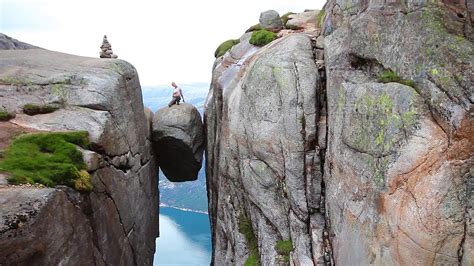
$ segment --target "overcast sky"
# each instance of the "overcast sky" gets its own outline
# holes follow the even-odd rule
[[[274,9],[282,14],[288,11],[301,12],[305,9],[321,9],[326,0],[236,0],[232,1],[188,0],[135,0],[131,1],[105,0],[0,0],[0,31],[16,39],[51,50],[91,57],[98,57],[103,34],[107,35],[114,51],[119,57],[131,63],[137,68],[142,85],[149,86],[169,83],[173,80],[179,83],[210,82],[214,51],[219,44],[228,39],[240,37],[248,27],[258,22],[260,11]]]

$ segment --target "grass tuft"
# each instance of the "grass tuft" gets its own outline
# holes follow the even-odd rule
[[[403,79],[397,75],[398,74],[391,70],[386,70],[388,71],[384,71],[380,76],[379,75],[378,82],[385,83],[394,82],[406,85],[407,86],[411,86],[409,87],[415,88],[415,84],[413,80],[407,80]]]
[[[247,266],[256,266],[260,265],[260,257],[258,249],[258,243],[253,230],[252,224],[249,218],[242,214],[239,217],[239,232],[241,233],[245,236],[250,254],[249,255],[244,265]]]
[[[0,121],[7,121],[13,118],[14,118],[14,116],[8,112],[3,110],[0,110]]]
[[[231,39],[224,42],[220,45],[219,45],[214,54],[215,58],[217,58],[223,55],[235,45],[239,43],[241,41],[238,39]]]
[[[260,24],[257,24],[252,26],[246,30],[246,33],[251,32],[258,31],[263,29]]]
[[[278,253],[284,257],[286,263],[289,263],[289,256],[291,252],[294,249],[291,240],[281,240],[276,242],[276,249]]]
[[[325,10],[324,9],[320,10],[320,11],[316,17],[316,27],[320,28],[323,25],[325,17]]]
[[[82,153],[77,149],[75,145],[85,148],[89,148],[88,132],[84,131],[76,132],[64,132],[48,133],[28,134],[20,136],[13,141],[5,152],[2,159],[0,159],[0,172],[6,172],[12,174],[8,179],[10,184],[39,183],[49,187],[53,187],[57,185],[67,185],[82,191],[87,191],[91,189],[90,178],[89,174],[85,170],[86,166],[83,160]]]
[[[32,116],[33,115],[40,114],[44,114],[53,112],[59,109],[57,106],[52,105],[48,104],[42,105],[31,104],[27,104],[23,106],[23,112],[28,115]]]
[[[263,46],[271,42],[277,38],[277,34],[267,30],[260,30],[258,31],[254,31],[249,41],[251,45],[252,44],[258,46]]]

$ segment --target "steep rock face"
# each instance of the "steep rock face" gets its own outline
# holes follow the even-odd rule
[[[37,49],[0,51],[0,107],[16,115],[12,120],[0,123],[7,133],[1,138],[6,141],[22,132],[86,130],[90,135],[93,151],[83,151],[92,179],[93,189],[90,193],[80,194],[68,188],[34,188],[4,185],[0,189],[1,214],[0,249],[0,263],[54,265],[63,263],[78,265],[151,265],[155,247],[155,239],[158,233],[158,205],[157,170],[151,150],[150,124],[145,116],[137,73],[133,66],[121,60],[102,60],[75,56]],[[60,108],[52,113],[30,116],[23,113],[21,108],[28,103],[39,105],[52,104]]]
[[[191,181],[196,180],[197,176],[202,164],[204,144],[203,127],[201,116],[197,109],[193,105],[185,103],[162,108],[158,110],[153,116],[152,138],[155,148],[159,166],[165,175],[169,180],[174,182]]]
[[[207,139],[206,164],[210,213],[214,247],[213,260],[215,265],[244,263],[248,257],[257,256],[263,265],[285,263],[275,246],[279,240],[291,240],[293,248],[288,260],[295,265],[327,264],[346,265],[405,265],[409,264],[472,265],[474,258],[473,250],[472,199],[473,128],[472,119],[474,52],[472,33],[472,5],[467,1],[445,1],[435,4],[412,1],[405,2],[355,1],[328,1],[321,16],[323,37],[311,32],[280,31],[281,38],[260,49],[249,45],[247,34],[224,56],[216,60],[205,116]],[[252,246],[258,248],[258,255],[252,250]]]
[[[390,5],[375,1],[329,1],[326,6],[325,31],[325,58],[327,71],[328,127],[328,149],[325,166],[326,201],[335,263],[341,265],[351,264],[436,265],[473,265],[472,190],[472,159],[473,125],[471,116],[473,95],[474,46],[472,42],[472,8],[463,1],[443,1],[438,4],[426,4],[419,1],[395,2]],[[414,88],[398,83],[380,84],[377,79],[390,68],[404,80],[413,80]]]
[[[319,76],[314,57],[312,39],[305,34],[292,34],[282,38],[259,50],[248,43],[249,35],[245,34],[226,56],[216,61],[211,89],[206,107],[207,151],[207,175],[214,249],[213,260],[214,265],[242,265],[252,253],[249,247],[252,240],[246,239],[241,225],[250,223],[255,236],[262,265],[284,264],[284,256],[277,252],[276,245],[278,241],[291,241],[295,249],[291,257],[296,263],[311,264],[313,260],[323,262],[321,240],[324,218],[320,212],[321,166],[319,158],[317,124],[320,115],[318,103],[314,100],[321,95]]]

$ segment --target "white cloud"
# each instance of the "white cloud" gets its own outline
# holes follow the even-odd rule
[[[211,70],[214,59],[213,52],[221,42],[231,38],[238,38],[250,26],[257,23],[260,12],[269,9],[274,9],[282,14],[288,11],[300,12],[306,9],[321,9],[325,0],[279,1],[272,0],[210,1],[173,0],[167,1],[158,1],[136,0],[132,1],[94,0],[68,1],[60,0],[0,0],[0,31],[17,39],[52,50],[97,58],[103,34],[107,34],[115,52],[120,58],[130,62],[136,67],[140,75],[141,83],[145,85],[166,84],[173,79],[179,83],[202,82],[210,82]]]

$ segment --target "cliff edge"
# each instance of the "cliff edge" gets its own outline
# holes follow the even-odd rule
[[[2,205],[0,212],[0,264],[33,265],[151,265],[155,248],[155,239],[158,234],[158,202],[157,169],[152,151],[150,121],[145,115],[138,76],[134,67],[122,60],[103,60],[76,56],[39,49],[0,50],[0,107],[5,119],[0,123],[0,149],[6,149],[20,134],[35,132],[64,132],[87,131],[91,145],[81,149],[93,188],[89,191],[80,193],[69,187],[61,186],[51,188],[35,185],[10,185],[5,181],[10,175],[4,172],[0,178],[0,201]]]

